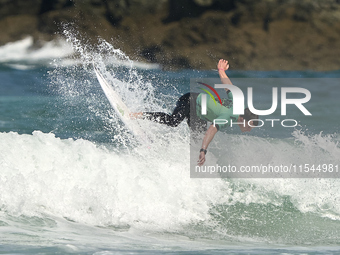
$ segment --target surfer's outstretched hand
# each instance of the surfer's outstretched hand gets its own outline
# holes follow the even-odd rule
[[[198,163],[198,166],[202,166],[204,163],[206,159],[205,158],[205,153],[204,152],[200,152]]]
[[[218,70],[222,70],[223,69],[225,71],[229,69],[229,64],[227,60],[221,59],[220,59],[217,65]]]

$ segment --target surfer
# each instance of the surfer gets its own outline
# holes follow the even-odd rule
[[[221,105],[214,102],[212,98],[207,97],[207,115],[201,115],[201,98],[203,93],[188,93],[180,97],[172,114],[168,114],[161,112],[139,112],[130,114],[130,118],[146,119],[150,120],[173,127],[177,126],[186,118],[189,126],[193,131],[197,131],[199,132],[206,131],[203,140],[198,162],[199,167],[204,164],[208,146],[214,137],[218,130],[222,130],[229,126],[231,122],[237,123],[242,132],[249,132],[253,127],[258,125],[258,121],[251,121],[258,119],[258,115],[253,114],[247,107],[244,111],[244,115],[233,115],[232,104],[233,97],[231,92],[229,89],[225,89],[227,93],[227,98]],[[217,65],[218,70],[222,83],[227,84],[232,84],[225,71],[229,69],[228,61],[221,59]],[[217,124],[213,121],[217,119],[228,120],[221,123],[224,124]],[[214,122],[214,124],[210,125],[207,130],[207,121]]]

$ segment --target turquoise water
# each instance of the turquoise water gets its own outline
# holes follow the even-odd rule
[[[113,46],[105,42],[96,50],[86,50],[70,35],[70,41],[79,52],[82,62],[43,61],[31,63],[21,60],[8,60],[0,65],[0,253],[9,254],[340,254],[340,179],[315,178],[301,179],[191,179],[189,171],[189,130],[184,122],[177,129],[146,122],[141,123],[155,142],[150,150],[138,144],[115,115],[101,90],[92,70],[92,60],[96,63],[130,108],[135,111],[150,110],[171,112],[178,96],[189,91],[190,78],[212,78],[218,76],[215,70],[200,71],[186,70],[171,72],[130,61],[122,52],[113,50]],[[299,127],[290,129],[262,128],[245,135],[234,128],[227,133],[219,133],[207,157],[211,160],[225,150],[235,162],[244,161],[244,151],[250,161],[259,162],[267,160],[288,164],[292,162],[340,164],[338,83],[339,71],[327,72],[260,72],[231,70],[228,74],[233,79],[246,78],[254,82],[259,78],[298,78],[309,83],[300,85],[311,90],[312,98],[306,107],[314,114],[311,118],[300,116],[296,110],[289,117],[299,119]],[[259,91],[259,97],[267,98],[271,91]],[[329,81],[322,86],[310,78]]]

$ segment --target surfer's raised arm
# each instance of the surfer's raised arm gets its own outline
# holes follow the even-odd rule
[[[225,71],[229,69],[229,65],[227,60],[221,59],[220,59],[217,65],[219,75],[222,83],[225,84],[232,84],[232,83],[229,78],[225,72]],[[230,89],[224,89],[227,91]]]
[[[215,125],[210,125],[210,126],[206,132],[202,142],[202,146],[200,152],[199,159],[197,163],[198,163],[198,166],[202,166],[204,163],[206,159],[205,158],[205,154],[206,156],[208,146],[214,137],[218,130]]]

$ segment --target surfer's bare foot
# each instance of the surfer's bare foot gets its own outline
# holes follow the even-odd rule
[[[129,115],[130,119],[141,119],[143,115],[143,113],[141,112],[137,112],[133,113],[130,113]]]

